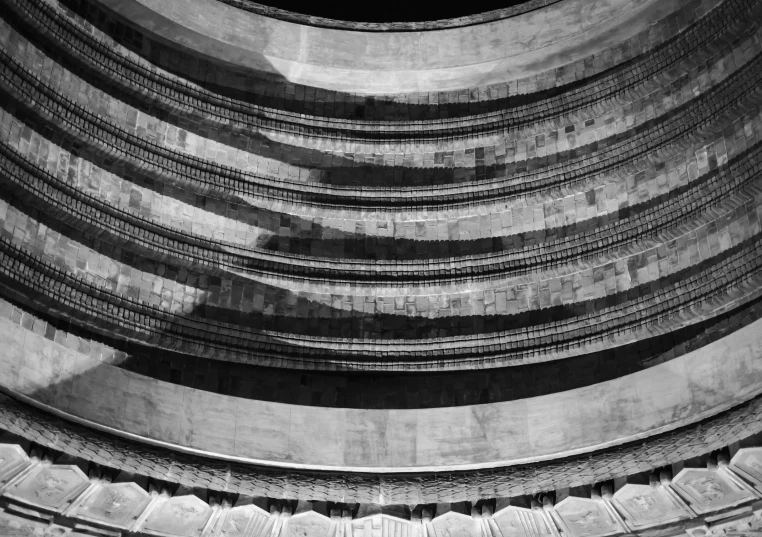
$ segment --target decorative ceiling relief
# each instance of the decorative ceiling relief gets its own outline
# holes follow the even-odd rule
[[[656,486],[635,484],[628,483],[615,492],[612,501],[628,526],[634,529],[643,529],[693,517],[693,513],[666,487],[660,485]]]
[[[746,447],[738,450],[730,462],[730,469],[747,480],[755,486],[757,490],[762,491],[762,447]]]
[[[509,505],[492,514],[492,505],[461,503],[413,506],[360,504],[352,519],[353,506],[299,501],[292,516],[292,503],[243,496],[233,497],[210,490],[211,506],[195,495],[170,496],[170,488],[156,482],[148,493],[144,480],[111,482],[112,474],[94,468],[89,481],[78,465],[50,464],[49,459],[30,458],[19,445],[3,444],[0,451],[21,470],[0,480],[0,527],[15,532],[31,527],[39,535],[126,537],[132,536],[159,537],[607,537],[624,534],[648,537],[684,534],[694,537],[761,537],[762,495],[753,489],[744,471],[753,471],[756,465],[748,458],[759,453],[759,448],[741,448],[725,467],[729,456],[722,451],[719,468],[710,456],[709,468],[684,468],[671,480],[669,470],[662,469],[658,474],[627,476],[614,488],[611,481],[592,489],[593,498],[567,496],[553,507],[552,496],[541,495],[531,498],[532,509]],[[517,499],[519,504],[529,501],[526,496]],[[570,491],[566,488],[556,493],[564,496]],[[269,504],[269,513],[258,506]]]
[[[221,537],[247,537],[250,535],[268,535],[272,527],[271,519],[268,513],[253,505],[246,505],[224,510],[222,514],[217,521],[213,535]]]
[[[755,498],[755,494],[747,487],[743,486],[721,471],[708,469],[684,468],[673,478],[673,486],[683,499],[688,502],[692,509],[699,513],[705,513],[710,511],[734,506]]]
[[[478,520],[474,519],[472,516],[452,511],[449,511],[440,516],[436,516],[430,524],[432,531],[431,537],[480,537],[482,531],[482,527]]]
[[[625,530],[607,509],[604,502],[597,500],[570,496],[558,503],[555,507],[554,511],[565,533],[573,537],[602,537],[621,533]]]
[[[29,458],[20,446],[12,444],[0,444],[0,483],[6,482],[24,469],[29,464]],[[2,490],[1,485],[0,490]]]
[[[121,529],[129,529],[138,519],[152,499],[149,494],[135,483],[127,482],[125,483],[114,483],[103,485],[98,485],[95,490],[84,499],[75,504],[73,515],[89,521],[102,523]]]
[[[144,533],[161,537],[169,537],[180,536],[195,537],[200,536],[212,512],[207,504],[195,496],[188,496],[172,497],[159,505],[154,509],[139,529]]]
[[[384,514],[372,515],[354,520],[351,523],[352,537],[411,537],[412,533],[412,525],[410,521]]]
[[[306,511],[292,515],[285,526],[285,532],[282,537],[333,537],[335,529],[335,524],[328,518],[313,511]]]
[[[497,537],[549,537],[554,534],[545,517],[542,511],[538,509],[528,509],[512,506],[508,506],[495,513],[492,518],[493,523],[489,526],[496,526],[498,531]]]
[[[4,537],[47,537],[46,532],[48,528],[46,524],[35,521],[27,520],[9,513],[4,513],[0,512],[0,534]]]
[[[62,466],[40,464],[21,480],[4,493],[9,497],[35,507],[58,512],[62,512],[90,483],[87,477],[76,465]]]
[[[727,519],[714,522],[708,524],[701,520],[693,521],[687,525],[685,532],[689,537],[759,537],[762,533],[762,503],[759,502],[744,509],[733,511]]]

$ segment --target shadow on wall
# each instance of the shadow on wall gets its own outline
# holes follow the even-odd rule
[[[681,195],[681,191],[674,189],[668,193],[632,207],[624,207],[613,213],[567,225],[534,231],[512,233],[508,235],[492,235],[490,214],[474,214],[468,217],[421,221],[400,222],[390,219],[373,222],[378,228],[374,234],[365,233],[367,222],[358,216],[353,220],[354,230],[338,229],[325,223],[319,212],[309,218],[268,208],[268,199],[260,207],[241,195],[212,191],[216,196],[198,194],[190,200],[182,185],[172,184],[168,187],[164,176],[148,177],[144,169],[126,161],[113,161],[103,156],[101,149],[88,140],[73,139],[70,166],[76,167],[78,158],[98,163],[99,167],[118,176],[125,176],[139,186],[169,197],[174,196],[207,212],[257,228],[263,232],[254,241],[242,246],[289,254],[338,259],[387,260],[442,259],[510,252],[521,254],[521,250],[542,244],[552,249],[552,242],[594,231]],[[6,108],[29,127],[25,140],[35,133],[43,138],[49,138],[53,132],[67,140],[72,136],[62,130],[46,124],[14,96],[6,94],[8,101]],[[148,218],[156,218],[151,212],[142,213],[142,197],[137,189],[129,193],[129,206]],[[586,203],[595,205],[597,194],[593,190],[586,192]],[[513,209],[512,218],[522,219],[522,207]],[[340,214],[342,205],[334,205],[333,214]],[[411,172],[429,173],[427,169],[412,168]],[[375,170],[377,165],[369,164],[368,169]],[[489,236],[483,237],[485,228]],[[361,205],[356,211],[363,212]]]
[[[674,202],[684,195],[684,189],[675,189],[644,202],[593,218],[586,218],[572,224],[533,231],[494,235],[489,213],[461,218],[399,222],[393,219],[379,220],[371,223],[375,228],[372,233],[367,232],[368,221],[361,218],[362,210],[357,208],[358,217],[348,211],[354,230],[348,230],[325,224],[320,212],[309,218],[268,208],[269,200],[265,199],[261,206],[238,194],[216,192],[217,197],[199,194],[189,196],[182,184],[167,184],[163,176],[148,177],[144,170],[128,162],[113,162],[104,158],[99,148],[74,140],[68,165],[76,170],[79,158],[98,163],[100,168],[126,179],[121,189],[132,181],[135,185],[188,204],[209,213],[249,227],[256,237],[243,244],[237,242],[209,243],[205,248],[221,254],[234,253],[239,246],[250,251],[251,261],[241,260],[239,266],[245,270],[256,268],[256,257],[261,250],[329,259],[394,261],[423,259],[430,260],[443,260],[503,253],[513,254],[510,258],[499,259],[501,272],[505,275],[516,269],[523,270],[540,263],[537,247],[542,245],[545,254],[567,247],[566,239],[573,237],[583,245],[583,251],[577,251],[576,257],[604,248],[596,243],[608,230],[621,241],[626,237],[642,236],[644,232],[631,225],[620,226],[617,222]],[[32,135],[50,137],[51,129],[25,111],[20,102],[18,107],[9,106],[10,112],[27,124],[23,139],[30,142]],[[127,190],[130,208],[143,218],[157,219],[150,206],[144,207],[140,189]],[[194,241],[192,226],[195,222],[172,223],[184,240]],[[521,221],[524,213],[532,214],[532,208],[512,208],[511,218]],[[596,205],[596,191],[586,191],[586,203],[591,207]],[[342,223],[340,205],[332,207],[333,222]],[[703,183],[716,175],[710,173],[701,178]],[[75,177],[78,172],[74,171],[73,182],[89,180]],[[29,201],[27,205],[34,208],[38,203]],[[59,130],[57,135],[66,136],[66,132]],[[172,228],[167,228],[168,234],[173,235]],[[291,259],[296,264],[303,260]],[[16,100],[9,96],[9,102]]]
[[[228,296],[230,307],[188,304],[175,314],[178,321],[219,321],[243,329],[269,329],[291,334],[325,337],[392,340],[408,340],[458,335],[479,335],[566,319],[620,303],[628,299],[649,294],[656,288],[682,279],[683,273],[602,299],[512,315],[492,315],[470,309],[468,304],[449,304],[448,316],[429,318],[429,304],[423,304],[414,296],[391,297],[392,312],[376,308],[376,301],[358,305],[351,297],[332,296],[330,303],[321,302],[291,288],[259,282],[247,291],[246,284],[252,280],[209,262],[203,268],[204,274],[193,274],[180,267],[169,265],[160,257],[141,258],[136,254],[134,245],[111,244],[107,235],[93,236],[74,223],[64,223],[33,199],[27,200],[5,187],[0,195],[27,215],[47,225],[67,240],[72,239],[122,263],[150,274],[157,274],[159,265],[163,264],[162,277],[166,280]],[[256,371],[235,369],[235,376],[225,376],[221,386],[215,376],[208,388],[212,391],[230,389],[243,397],[259,397],[269,383],[281,384],[289,397],[304,405],[319,402],[353,401],[359,405],[389,404],[442,406],[490,401],[525,393],[520,386],[538,386],[552,390],[568,389],[575,383],[593,383],[598,375],[615,375],[648,366],[642,361],[667,354],[695,336],[692,328],[678,338],[674,332],[661,339],[654,338],[627,348],[619,347],[616,354],[593,355],[563,361],[563,366],[508,368],[482,373],[431,375],[436,386],[431,397],[414,395],[428,374],[413,376],[415,383],[402,383],[394,376],[356,374],[357,381],[347,381],[353,374],[288,373],[287,380],[264,367]],[[235,367],[222,361],[214,363],[213,356],[197,359],[191,344],[173,360],[177,367],[162,366],[151,374],[163,380],[205,385],[208,372],[218,368],[231,372]],[[124,367],[153,368],[138,363],[166,364],[167,348],[176,348],[164,344],[173,334],[159,334],[147,347],[156,352],[145,359],[139,357],[142,351],[124,354]],[[102,325],[100,332],[115,336],[113,346],[118,349],[131,349],[129,340],[136,337],[120,330],[120,326]],[[50,304],[26,290],[17,300],[49,315]],[[98,320],[63,313],[59,315],[84,328],[83,338]],[[706,329],[713,334],[723,333],[723,318],[710,321]],[[120,284],[117,275],[103,282],[108,289],[115,292]],[[129,287],[119,292],[129,297],[139,298],[139,288]],[[258,304],[255,311],[242,308],[243,301],[256,299]],[[300,389],[294,395],[287,392],[295,386],[312,386],[305,392]],[[255,387],[251,378],[267,379]],[[688,270],[697,271],[709,266],[695,265]],[[354,386],[342,395],[341,385]],[[228,280],[231,284],[223,291],[222,279]],[[296,352],[309,352],[309,343]],[[324,392],[325,385],[339,387]],[[203,373],[194,368],[201,362]],[[240,350],[244,354],[252,350],[244,347]],[[385,388],[373,391],[366,386]],[[476,360],[487,355],[480,352]],[[18,282],[7,282],[18,288]]]
[[[213,319],[232,325],[306,336],[394,340],[408,340],[486,334],[560,321],[616,305],[671,285],[681,275],[673,275],[598,299],[529,310],[500,315],[488,313],[487,304],[473,302],[468,292],[452,292],[445,296],[441,293],[429,298],[400,286],[399,295],[387,294],[376,301],[376,292],[365,294],[359,290],[347,290],[345,294],[336,292],[328,299],[321,281],[294,284],[290,289],[269,283],[267,279],[250,277],[251,271],[262,266],[256,255],[242,256],[226,267],[218,266],[215,257],[210,257],[196,273],[190,257],[185,259],[186,266],[172,266],[173,259],[136,245],[67,213],[64,224],[55,214],[62,211],[53,207],[48,211],[43,209],[44,202],[36,193],[14,187],[14,181],[4,181],[7,187],[2,194],[5,199],[65,238],[72,239],[145,274],[159,275],[166,281],[224,298],[204,305],[194,300],[183,304],[181,315],[203,320]],[[277,239],[279,249],[284,236],[283,215],[280,220],[273,219],[272,236],[256,246],[272,249]],[[134,298],[140,297],[139,283],[125,285],[124,295]],[[114,292],[120,286],[117,274],[102,283]],[[220,254],[229,254],[225,248],[212,246],[209,251]],[[706,262],[712,264],[731,254],[731,250]],[[372,281],[378,277],[371,275],[352,279]],[[289,237],[288,247],[301,250],[300,243],[292,244]],[[81,267],[73,265],[68,270],[81,273]],[[355,242],[368,239],[360,233]],[[643,268],[630,264],[629,271]],[[641,255],[640,263],[644,266],[648,261]],[[461,247],[462,241],[453,241],[454,246]],[[323,295],[321,300],[312,299],[313,295]],[[417,282],[411,281],[409,287],[414,287]],[[239,262],[240,272],[234,269]],[[404,248],[418,241],[410,241]],[[219,307],[219,302],[230,306]]]
[[[496,236],[474,239],[461,239],[457,223],[447,222],[447,230],[438,230],[437,239],[422,238],[428,233],[424,222],[414,223],[416,239],[403,236],[406,230],[390,230],[389,236],[367,236],[361,228],[353,231],[338,230],[298,216],[250,206],[249,210],[257,210],[263,227],[270,226],[270,236],[263,235],[253,247],[286,253],[332,258],[382,260],[437,259],[504,252],[538,244],[548,240],[567,237],[585,230],[586,224],[557,228],[550,231],[519,233],[507,237]],[[378,182],[385,185],[391,180],[393,184],[411,187],[422,184],[436,184],[441,181],[467,182],[477,178],[489,179],[493,175],[505,172],[498,166],[485,166],[477,164],[474,168],[420,168],[392,167],[380,162],[366,163],[358,167],[351,158],[343,157],[332,157],[332,164],[323,164],[324,153],[316,150],[307,150],[269,140],[257,132],[253,136],[261,142],[254,145],[260,155],[294,165],[316,165],[322,182],[334,185],[362,182],[365,177],[378,178]],[[478,147],[474,152],[478,163],[483,156]],[[249,202],[238,198],[236,205],[246,206]],[[200,203],[206,207],[207,199],[200,195]],[[214,203],[208,203],[213,212],[219,206]],[[152,184],[155,188],[161,191],[161,185]],[[477,221],[469,223],[477,226],[482,223]],[[198,126],[198,132],[205,132]]]
[[[415,287],[416,281],[399,288],[399,295],[370,293],[365,299],[360,289],[333,292],[330,301],[310,299],[312,294],[326,295],[322,280],[300,286],[301,290],[267,283],[268,279],[247,277],[247,260],[243,260],[240,272],[208,262],[201,271],[195,272],[192,266],[174,265],[158,252],[145,258],[146,252],[121,239],[113,243],[114,237],[103,234],[97,236],[72,222],[64,222],[40,207],[34,199],[15,198],[9,187],[0,197],[64,238],[89,247],[126,266],[161,279],[173,286],[185,286],[208,295],[210,299],[206,304],[186,303],[178,314],[185,318],[203,321],[213,320],[244,329],[254,328],[304,336],[392,340],[410,340],[487,334],[558,322],[618,305],[635,297],[647,295],[654,289],[677,281],[673,275],[601,298],[520,311],[509,314],[488,314],[484,303],[474,303],[469,293],[452,291],[443,303],[407,290]],[[114,274],[102,282],[106,288],[137,300],[141,294],[138,281],[125,286],[120,284],[120,274]],[[74,263],[66,268],[74,273],[81,273],[83,269]],[[533,300],[528,296],[521,300],[522,289],[517,289],[517,297],[522,303]],[[173,296],[164,297],[160,298],[171,307]],[[257,269],[257,260],[251,259],[249,263]],[[716,263],[718,259],[712,258],[704,264]]]
[[[136,255],[134,246],[107,243],[108,236],[95,237],[46,214],[31,202],[23,210],[65,237],[86,244],[128,266],[155,275],[161,271],[164,280],[226,296],[230,306],[188,303],[175,313],[179,321],[215,321],[239,329],[269,330],[302,336],[410,341],[453,336],[476,336],[561,321],[645,295],[683,275],[672,275],[669,280],[653,282],[600,299],[504,315],[487,314],[483,304],[477,307],[461,297],[444,304],[432,304],[425,298],[403,295],[390,297],[382,308],[374,298],[360,303],[352,296],[333,295],[330,303],[313,299],[308,292],[252,280],[241,273],[209,263],[200,275],[162,261],[160,255],[147,258]],[[300,254],[353,259],[425,259],[506,251],[549,239],[545,235],[521,234],[509,238],[501,237],[464,241],[449,233],[446,240],[429,241],[396,237],[370,237],[361,231],[346,232],[282,212],[257,208],[241,197],[233,199],[237,208],[260,211],[259,223],[271,232],[254,247]],[[502,372],[432,375],[438,387],[430,399],[415,399],[418,405],[472,404],[525,394],[524,384],[542,389],[567,389],[573,382],[596,382],[599,360],[613,360],[613,353],[565,361],[563,366],[541,366],[518,373],[519,368],[507,368]],[[296,378],[311,378],[306,403],[300,390],[295,397],[303,405],[323,401],[322,393],[330,393],[327,404],[350,400],[372,405],[359,394],[363,386],[373,386],[376,381],[368,375],[356,383],[352,396],[340,396],[338,390],[324,392],[320,383],[350,384],[351,374],[327,375],[288,372],[277,380],[261,367],[256,375],[286,386],[297,384]],[[122,40],[185,76],[188,65],[181,65],[177,55],[166,55],[125,26],[108,27],[115,22],[92,5],[84,1],[76,5],[110,32],[122,35]],[[161,349],[162,338],[169,339],[172,334],[158,334],[155,354],[141,359],[142,350],[124,357],[124,368],[142,368],[141,362],[167,363],[162,357],[170,354],[179,362],[204,363],[205,372],[215,369],[213,357],[197,358],[191,354],[170,353]],[[372,391],[383,404],[406,406],[417,386],[399,382],[400,376],[375,374],[384,390]],[[295,164],[324,157],[322,152],[312,150],[296,155],[291,145],[276,143],[260,135],[260,155]],[[187,380],[183,368],[168,369],[154,372],[158,379],[194,383],[200,374],[204,385],[207,373],[191,373]],[[444,180],[451,169],[428,170],[414,171],[410,185]],[[331,162],[321,169],[338,184],[354,162],[347,157],[339,166]],[[623,369],[612,368],[615,373],[641,367],[641,348],[630,348],[631,361],[619,359]],[[130,334],[118,340],[119,326],[105,326],[99,333],[114,331],[113,345],[118,349],[131,349]],[[230,217],[231,204],[208,203],[202,196],[197,202],[207,210]],[[673,348],[675,339],[650,340],[657,357]],[[386,165],[374,162],[365,164],[367,175],[388,178]],[[81,326],[85,336],[95,319],[73,318],[71,327]],[[251,370],[248,375],[225,376],[224,386],[233,386],[236,376],[248,383]],[[129,286],[123,294],[134,299],[140,295],[139,289]],[[23,203],[5,191],[0,194],[16,206]],[[119,287],[118,276],[104,282],[114,291]],[[86,147],[75,147],[74,151],[93,159]],[[33,306],[39,311],[47,311],[44,300]],[[146,182],[148,186],[162,193],[162,185]],[[295,351],[306,353],[310,350],[307,342]],[[229,371],[234,367],[221,361],[216,364]],[[18,297],[25,305],[36,297]],[[588,375],[574,374],[574,370],[592,372]],[[452,395],[462,388],[467,395]],[[243,392],[258,391],[250,385]],[[420,384],[423,375],[412,377]],[[302,236],[302,230],[309,230],[309,237]],[[438,317],[438,308],[448,312]],[[475,359],[487,355],[479,351]]]
[[[139,186],[165,196],[172,196],[212,214],[258,228],[262,231],[255,241],[242,246],[289,254],[338,259],[385,260],[442,259],[516,251],[559,240],[592,230],[604,222],[612,222],[663,201],[664,196],[633,208],[624,208],[613,214],[569,225],[540,230],[470,239],[461,236],[480,236],[483,228],[492,226],[487,214],[473,215],[467,218],[432,221],[397,222],[391,219],[374,222],[378,227],[384,226],[385,231],[378,230],[372,235],[365,232],[366,222],[359,217],[354,220],[355,229],[350,231],[324,224],[319,212],[313,217],[308,218],[254,204],[248,199],[236,194],[213,192],[216,196],[198,194],[190,201],[182,185],[171,185],[168,189],[163,177],[146,177],[145,170],[126,161],[114,161],[103,157],[101,150],[90,141],[74,139],[71,143],[69,165],[76,167],[78,158],[98,163],[99,168],[127,178]],[[4,94],[8,99],[7,109],[26,124],[28,128],[24,139],[31,138],[33,132],[43,138],[50,138],[52,132],[68,140],[71,136],[64,131],[44,123],[12,95]],[[129,206],[142,214],[142,199],[139,190],[133,190],[129,196]],[[594,197],[588,193],[588,203],[595,203]],[[333,214],[340,213],[339,205],[334,207]],[[149,211],[141,216],[156,217]],[[369,169],[376,169],[376,164],[368,164]],[[668,196],[676,196],[680,192],[670,192]],[[423,174],[428,170],[418,169]]]
[[[636,372],[674,358],[733,332],[762,314],[762,299],[758,299],[716,317],[657,336],[606,350],[548,362],[482,370],[428,372],[338,371],[311,371],[288,368],[257,366],[217,359],[189,339],[175,352],[176,333],[160,333],[146,341],[137,341],[131,333],[118,325],[91,318],[74,310],[62,311],[59,304],[53,303],[25,288],[16,281],[6,279],[2,295],[14,298],[21,306],[14,321],[50,339],[66,344],[100,361],[153,378],[202,390],[245,398],[314,406],[366,408],[427,408],[487,403],[527,398],[587,386]],[[318,325],[340,330],[342,326],[357,326],[348,319],[323,317]],[[260,328],[256,323],[278,322],[265,315],[247,317],[241,328]],[[178,314],[178,320],[194,321],[207,312],[197,307],[186,314]],[[244,346],[239,351],[242,356],[252,351]],[[292,325],[299,326],[300,319],[289,318]],[[290,351],[283,345],[280,350],[284,357]],[[31,311],[40,321],[22,312]],[[320,360],[319,352],[310,358]]]
[[[473,101],[470,89],[462,89],[456,97],[450,93],[440,93],[435,100],[429,93],[410,94],[411,102],[401,102],[396,98],[381,95],[369,96],[346,93],[294,84],[280,74],[264,55],[257,55],[254,61],[263,65],[262,72],[250,70],[245,71],[214,58],[202,58],[199,53],[182,49],[177,43],[163,40],[160,35],[146,35],[129,21],[91,0],[60,0],[63,5],[119,42],[164,69],[195,83],[208,90],[227,97],[261,106],[322,117],[370,120],[418,120],[456,118],[502,110],[509,106],[522,105],[553,96],[580,85],[582,81],[573,81],[561,87],[554,87],[528,95],[501,96],[490,93],[490,99]]]
[[[466,149],[464,160],[474,165],[455,162],[453,152],[434,152],[433,163],[421,169],[408,167],[413,163],[405,160],[392,166],[390,161],[379,160],[379,155],[373,155],[374,162],[366,162],[352,155],[328,155],[322,151],[304,148],[271,140],[258,133],[245,133],[255,140],[251,149],[255,154],[295,166],[311,167],[317,173],[313,180],[336,186],[346,185],[414,188],[425,185],[447,185],[494,179],[506,176],[506,164],[494,161],[494,155],[485,159],[485,148]],[[68,0],[69,7],[103,30],[151,61],[181,76],[219,92],[212,80],[241,81],[245,84],[255,85],[253,77],[266,77],[274,87],[283,88],[289,84],[282,76],[269,74],[264,66],[262,72],[230,73],[225,74],[222,66],[209,60],[207,68],[196,56],[180,52],[145,37],[118,16],[87,0]],[[202,136],[224,140],[229,137],[232,147],[239,147],[240,140],[226,132],[203,126],[205,118],[162,117]],[[106,91],[120,93],[120,98],[149,113],[161,116],[172,116],[167,110],[157,110],[145,100],[128,94],[124,95],[114,86]],[[526,166],[528,170],[543,165],[542,161],[552,163],[563,155],[553,155],[508,165],[509,168]],[[511,106],[521,105],[522,99],[543,100],[560,89],[536,92],[530,95],[512,97]],[[93,71],[81,73],[97,86],[103,86],[103,76]],[[77,63],[59,48],[51,53],[63,61],[74,62],[73,69],[79,71]],[[584,154],[589,148],[578,148],[569,152],[577,156]],[[267,58],[260,54],[255,61],[269,66]],[[43,39],[47,44],[42,48],[55,48],[55,42]],[[270,37],[265,35],[261,37],[265,47]],[[586,82],[596,79],[588,76]]]

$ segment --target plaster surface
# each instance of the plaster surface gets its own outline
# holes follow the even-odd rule
[[[378,472],[397,472],[481,468],[516,464],[582,453],[642,438],[694,422],[734,406],[762,392],[762,321],[755,322],[698,350],[643,371],[589,387],[522,400],[480,405],[410,410],[374,410],[321,408],[242,399],[198,390],[145,377],[96,360],[0,318],[0,387],[6,392],[70,418],[121,435],[185,451],[227,459],[283,467]]]
[[[430,31],[402,32],[366,32],[314,27],[271,18],[238,9],[213,0],[188,0],[181,2],[158,0],[100,0],[102,4],[165,42],[179,46],[196,54],[226,62],[235,67],[273,75],[297,84],[362,94],[448,91],[505,82],[571,63],[629,38],[686,4],[688,0],[564,0],[545,8],[509,18],[471,26]],[[706,8],[716,4],[716,0],[705,0]]]

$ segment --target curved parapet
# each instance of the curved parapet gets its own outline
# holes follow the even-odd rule
[[[162,447],[223,460],[283,468],[380,473],[458,471],[521,465],[593,452],[684,427],[747,402],[762,393],[762,340],[760,336],[760,320],[700,349],[637,373],[583,388],[508,402],[427,409],[374,409],[326,408],[242,399],[152,379],[123,369],[13,324],[8,318],[0,320],[0,342],[5,350],[0,358],[0,387],[6,393],[71,420],[117,435]]]
[[[120,1],[106,0],[101,4],[168,45],[223,62],[233,67],[273,76],[291,83],[328,90],[368,95],[400,93],[433,93],[502,84],[569,64],[624,41],[645,30],[652,24],[670,16],[683,5],[678,0],[631,3],[623,0],[598,0],[591,2],[568,0],[508,18],[464,27],[427,31],[395,32],[367,32],[326,28],[297,24],[245,11],[210,0],[196,0],[179,4],[148,0]]]

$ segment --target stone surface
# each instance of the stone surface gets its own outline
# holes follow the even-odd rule
[[[239,457],[254,463],[274,463],[297,467],[377,471],[478,468],[520,463],[594,450],[686,425],[743,402],[762,391],[758,343],[759,321],[698,350],[638,373],[592,387],[535,398],[530,406],[524,401],[458,407],[400,411],[317,408],[237,399],[151,379],[102,363],[0,318],[0,336],[7,350],[0,358],[3,387],[38,404],[49,404],[75,418],[116,433],[125,432],[153,442],[166,442],[178,449],[188,449],[226,458]],[[42,346],[38,353],[29,353],[35,340]],[[21,348],[14,343],[23,336],[25,343]]]
[[[723,472],[704,469],[685,468],[673,479],[677,491],[691,506],[696,511],[701,513],[710,510],[733,506],[755,496],[751,491],[738,485]]]
[[[332,521],[326,517],[318,514],[313,511],[308,511],[304,513],[297,513],[288,519],[287,527],[284,532],[290,537],[330,537],[332,534]]]
[[[40,507],[54,511],[61,511],[71,503],[86,487],[88,483],[87,478],[77,466],[46,466],[42,465],[35,468],[20,481],[16,483],[4,493],[13,498],[24,502],[32,506]]]
[[[559,57],[568,64],[601,45],[625,39],[647,27],[649,23],[667,16],[680,5],[676,2],[643,3],[635,5],[625,2],[599,1],[589,4],[566,2],[552,5],[542,10],[482,25],[424,33],[353,33],[290,24],[203,1],[196,1],[181,11],[154,1],[130,2],[102,2],[121,15],[164,37],[191,47],[197,54],[215,57],[238,66],[275,75],[291,82],[331,90],[338,89],[363,94],[381,94],[389,92],[436,92],[468,87],[475,79],[484,85],[533,74],[534,69],[556,67],[548,60]],[[209,25],[210,20],[216,20],[219,24]]]
[[[109,483],[100,487],[83,501],[77,503],[74,514],[83,520],[101,523],[123,529],[129,529],[151,501],[147,492],[134,483]]]
[[[558,517],[565,532],[576,537],[587,536],[603,536],[623,533],[624,529],[606,508],[603,502],[592,499],[573,497],[568,497],[555,506],[554,512]]]
[[[731,461],[730,466],[733,471],[741,475],[756,486],[758,490],[762,488],[762,449],[755,447],[746,447],[739,450],[735,455]]]
[[[151,486],[150,501],[143,477],[133,474],[119,475],[119,483],[111,483],[112,472],[91,475],[91,486],[79,490],[72,507],[53,517],[29,508],[29,503],[16,497],[0,482],[0,527],[6,535],[84,536],[153,535],[182,537],[196,535],[212,537],[314,535],[382,535],[466,535],[477,537],[506,537],[510,535],[580,535],[588,537],[604,534],[616,525],[621,533],[638,536],[687,534],[719,537],[754,533],[760,526],[762,505],[757,493],[743,500],[735,499],[732,509],[722,501],[698,516],[674,495],[682,486],[665,480],[647,485],[634,485],[631,481],[643,480],[643,473],[625,477],[628,483],[618,489],[613,500],[625,520],[618,519],[609,501],[599,497],[567,496],[571,489],[555,491],[566,498],[553,507],[552,502],[543,501],[544,507],[533,501],[531,510],[513,505],[502,508],[493,515],[490,503],[438,503],[434,513],[431,506],[417,506],[412,510],[400,505],[361,504],[353,511],[331,508],[329,517],[318,512],[325,509],[326,503],[300,500],[294,504],[271,500],[269,514],[250,502],[262,503],[263,498],[240,497],[235,508],[228,502],[210,507],[195,495],[186,495],[179,491],[173,497],[165,487],[160,494]],[[66,470],[69,466],[34,460],[29,478],[50,469]],[[136,521],[130,531],[115,525],[113,517],[118,511]],[[87,507],[105,508],[110,516],[100,521],[93,519]],[[527,497],[497,499],[498,506],[513,502],[526,503]],[[760,440],[758,435],[741,440],[748,450]],[[641,528],[632,522],[644,514],[648,520]],[[668,512],[676,508],[682,513],[681,522]],[[700,457],[714,467],[714,458],[705,454]],[[587,487],[574,487],[575,494],[582,492]],[[718,470],[706,470],[704,475],[717,474]],[[203,490],[195,488],[196,494],[205,495]],[[9,484],[21,482],[12,478]],[[464,514],[471,507],[471,516]]]
[[[29,463],[29,459],[25,452],[18,445],[8,444],[0,444],[0,481],[7,481],[16,475],[26,467]]]
[[[200,535],[204,529],[204,525],[211,513],[209,507],[201,500],[194,496],[183,496],[170,498],[156,507],[141,526],[140,530],[148,534],[162,536],[167,535],[186,536],[190,537]]]
[[[412,533],[412,526],[410,522],[396,517],[381,514],[356,519],[352,521],[350,530],[352,537],[382,537],[386,536],[393,537],[411,537]]]
[[[435,517],[432,522],[433,532],[436,537],[476,537],[481,534],[482,528],[478,521],[467,515],[451,511],[442,515]]]
[[[261,535],[266,534],[272,523],[269,515],[256,507],[252,505],[235,507],[223,513],[218,520],[217,527],[219,537],[244,537],[250,535]]]
[[[123,530],[134,523],[148,533],[302,533],[318,536],[406,534],[545,533],[536,516],[574,537],[685,524],[680,512],[747,509],[756,496],[751,467],[739,459],[698,480],[681,473],[668,488],[618,490],[613,499],[568,498],[551,509],[491,515],[490,508],[454,509],[433,518],[413,504],[528,494],[646,471],[727,445],[758,426],[757,413],[741,418],[741,409],[756,407],[761,388],[758,328],[762,314],[762,182],[762,2],[755,0],[641,2],[567,0],[485,18],[392,31],[271,18],[241,0],[170,2],[147,0],[6,0],[0,21],[0,389],[60,416],[54,420],[4,399],[3,426],[43,445],[87,454],[84,459],[175,483],[131,488],[99,480],[100,469],[87,466],[92,482],[69,508],[69,497],[44,505],[7,497],[14,512],[50,521],[47,532],[92,533],[90,526]],[[302,500],[294,514],[286,504],[267,504],[272,516],[230,505],[229,498],[173,490],[180,486]],[[61,528],[57,521],[85,506],[92,516],[78,528]],[[28,479],[17,471],[39,472],[36,456],[4,472]],[[655,453],[633,458],[636,442],[661,446]],[[304,497],[343,503],[305,510]],[[349,499],[364,499],[355,521],[348,522]],[[389,502],[410,504],[406,509],[370,509]],[[717,434],[700,436],[709,422]]]
[[[688,518],[693,514],[664,487],[655,487],[648,485],[641,485],[628,483],[614,494],[613,502],[619,512],[629,526],[636,529],[646,528]]]
[[[508,506],[494,514],[493,521],[497,528],[499,537],[544,537],[553,535],[553,531],[547,520],[539,510],[533,510],[512,506]]]

